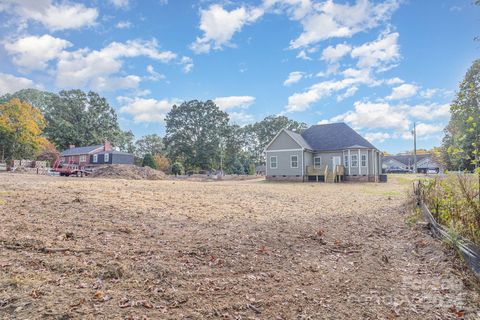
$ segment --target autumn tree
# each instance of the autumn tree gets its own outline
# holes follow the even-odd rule
[[[45,120],[39,109],[36,108],[27,103],[15,98],[7,102],[0,104],[0,150],[2,157],[10,160],[15,159],[36,157],[42,146],[47,143],[46,139],[42,136],[43,130],[46,125]]]
[[[162,171],[166,173],[170,171],[171,165],[170,161],[164,155],[160,154],[155,154],[154,157],[154,159],[156,166],[157,169]]]

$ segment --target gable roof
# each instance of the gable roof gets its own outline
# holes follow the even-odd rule
[[[295,132],[285,129],[283,130],[298,144],[303,148],[306,149],[312,149],[310,145],[308,143],[304,138],[303,136]]]
[[[378,149],[345,123],[332,123],[330,124],[314,125],[304,131],[301,135],[310,147],[307,149],[318,151],[325,151],[342,150],[352,148],[367,148]]]
[[[394,155],[392,156],[384,156],[383,160],[386,161],[393,159],[405,165],[413,165],[414,163],[414,155]],[[416,156],[417,163],[427,158],[429,158],[432,156],[429,154],[420,154]]]
[[[72,148],[65,150],[60,153],[61,156],[66,156],[81,155],[88,154],[93,151],[100,148],[103,150],[103,145],[92,145],[94,146],[78,147]]]

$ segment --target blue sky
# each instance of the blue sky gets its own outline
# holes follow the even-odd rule
[[[0,59],[0,94],[30,87],[54,91],[76,88],[101,92],[118,112],[122,128],[132,130],[138,138],[147,133],[165,133],[163,118],[173,104],[192,99],[212,99],[231,116],[231,121],[242,125],[260,120],[271,114],[281,114],[311,124],[343,121],[355,128],[382,150],[398,152],[412,148],[411,131],[414,122],[418,123],[418,148],[430,148],[440,144],[449,116],[448,105],[469,66],[479,55],[480,43],[473,40],[480,32],[480,7],[473,6],[470,0],[349,0],[273,0],[239,1],[108,0],[102,1],[0,0]]]

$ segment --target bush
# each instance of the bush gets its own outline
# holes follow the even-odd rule
[[[178,175],[179,175],[183,174],[184,170],[184,169],[183,165],[179,162],[174,162],[172,165],[171,170],[173,174]]]
[[[149,167],[154,168],[152,169],[157,169],[157,166],[155,162],[154,157],[150,154],[146,154],[143,159],[142,163],[142,167],[148,166]]]
[[[168,173],[170,170],[171,165],[169,160],[167,158],[160,154],[156,154],[154,157],[155,162],[158,170],[160,170],[166,173]]]

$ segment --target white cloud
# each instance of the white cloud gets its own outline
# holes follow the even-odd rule
[[[288,103],[285,109],[286,112],[299,112],[304,111],[310,107],[310,105],[318,101],[323,98],[328,96],[335,92],[341,91],[361,84],[376,85],[379,83],[371,78],[369,70],[363,69],[364,70],[352,69],[351,68],[343,71],[344,79],[338,80],[331,80],[320,82],[310,87],[306,91],[299,93],[295,93],[288,98]],[[355,89],[351,89],[349,94],[354,94]]]
[[[121,29],[128,29],[132,27],[132,23],[129,21],[119,21],[115,26],[116,28]]]
[[[152,65],[148,65],[146,68],[147,73],[149,74],[148,79],[154,81],[162,80],[166,79],[165,75],[159,73],[155,71],[154,67]]]
[[[220,109],[224,111],[236,108],[243,108],[243,109],[247,108],[252,104],[255,102],[255,97],[251,96],[228,96],[224,97],[218,97],[213,100],[213,101]]]
[[[129,0],[110,0],[110,4],[111,2],[115,7],[120,8],[128,8],[129,4]]]
[[[38,69],[45,69],[49,61],[58,57],[62,51],[73,45],[69,41],[62,39],[53,37],[47,34],[40,36],[29,36],[21,38],[13,42],[8,42],[4,44],[7,53],[13,56],[13,63],[18,66],[31,70]]]
[[[113,91],[119,89],[133,89],[138,88],[141,81],[141,77],[134,75],[129,75],[124,77],[97,77],[90,82],[90,86],[96,90],[101,91]]]
[[[342,57],[349,53],[352,49],[351,45],[345,44],[338,44],[334,47],[335,46],[330,46],[324,49],[322,53],[321,59],[326,61],[330,63],[335,63],[339,61]]]
[[[420,92],[420,95],[424,98],[429,99],[431,98],[439,92],[439,89],[425,89]]]
[[[378,68],[380,72],[387,70],[396,65],[395,64],[400,58],[399,46],[397,43],[399,33],[390,33],[388,34],[382,34],[379,38],[374,41],[366,43],[353,49],[351,53],[351,58],[358,58],[357,67],[362,68]]]
[[[305,50],[301,50],[301,52],[300,50],[296,57],[300,59],[306,60],[309,61],[307,60],[312,60],[312,58],[308,56],[308,55]]]
[[[416,134],[417,138],[428,138],[434,135],[438,134],[442,132],[445,126],[433,124],[419,123],[416,126]],[[413,140],[413,138],[412,131],[408,130],[401,133],[400,136],[402,139],[409,140]]]
[[[395,0],[391,0],[380,3],[374,3],[367,0],[358,0],[356,4],[352,5],[346,4],[337,4],[330,0],[315,4],[308,1],[301,2],[297,1],[273,1],[287,3],[299,7],[299,3],[302,3],[300,14],[299,11],[295,11],[291,19],[300,21],[303,27],[303,32],[299,37],[291,42],[291,48],[300,48],[309,46],[323,40],[338,37],[350,37],[356,33],[377,27],[381,23],[390,19],[391,15],[399,6],[399,2]]]
[[[350,124],[356,129],[369,128],[369,129],[378,128],[401,130],[409,130],[410,121],[404,111],[398,108],[390,106],[388,103],[384,103],[362,102],[358,101],[354,103],[354,109],[336,117],[332,118],[332,121],[344,121]]]
[[[386,139],[390,139],[392,137],[389,133],[383,132],[369,132],[365,134],[365,139],[366,139],[370,142],[374,142],[376,141],[381,143],[385,141]]]
[[[0,95],[3,95],[7,93],[13,93],[22,89],[31,88],[36,87],[33,82],[32,80],[22,77],[17,77],[9,74],[1,73],[0,74]]]
[[[409,98],[413,96],[418,92],[419,88],[418,86],[411,84],[402,84],[402,85],[395,87],[392,89],[392,93],[388,96],[385,98],[388,100],[396,100],[405,99]]]
[[[133,117],[135,122],[156,122],[163,123],[166,115],[174,104],[179,104],[181,101],[178,99],[166,100],[168,99],[158,100],[152,98],[148,99],[144,98],[138,98],[118,97],[117,99],[122,105],[120,112],[124,113],[129,114]]]
[[[304,76],[304,74],[303,72],[295,71],[293,72],[291,72],[288,77],[284,82],[284,86],[288,86],[295,83],[299,82]]]
[[[346,92],[342,94],[336,97],[338,102],[342,101],[347,98],[352,96],[358,91],[358,87],[354,86],[349,88],[345,91]]]
[[[388,85],[394,85],[403,84],[405,81],[398,77],[393,77],[395,78],[391,78],[385,81],[387,82],[384,82]]]
[[[21,1],[9,0],[3,0],[4,11],[17,17],[13,20],[21,26],[29,21],[34,21],[40,23],[50,30],[55,31],[69,29],[76,29],[88,26],[94,26],[98,17],[98,12],[96,8],[89,8],[82,4],[66,2],[66,1],[55,3],[51,0],[25,0]]]
[[[58,60],[57,67],[56,82],[58,87],[88,87],[93,86],[94,89],[100,89],[94,86],[98,84],[97,78],[108,78],[120,72],[123,65],[123,58],[131,58],[141,56],[145,56],[154,60],[166,63],[176,58],[176,54],[170,51],[160,51],[155,40],[150,41],[130,40],[124,43],[113,42],[101,50],[80,49],[72,52],[63,51]],[[116,89],[125,88],[131,88],[134,82],[132,76],[128,76],[131,78],[124,78],[124,81],[116,81],[115,83],[119,85],[125,85],[125,87],[120,86]],[[99,88],[107,88],[104,85]],[[111,86],[106,86],[112,89]]]
[[[418,119],[427,120],[431,120],[439,118],[450,118],[450,104],[436,104],[424,105],[420,104],[420,105],[409,106],[405,107],[406,112],[408,112],[410,116]]]
[[[263,10],[259,8],[252,8],[240,7],[231,11],[228,11],[218,4],[214,4],[207,9],[201,11],[200,25],[199,28],[203,33],[203,37],[197,37],[196,41],[189,47],[196,53],[207,53],[212,49],[217,50],[221,49],[224,45],[228,46],[234,34],[242,29],[244,25],[253,23],[263,15]]]
[[[230,122],[234,124],[243,125],[254,122],[254,118],[253,115],[245,113],[246,112],[229,112],[229,114]]]
[[[184,73],[190,73],[194,66],[192,58],[185,56],[183,56],[180,61],[180,63],[183,67],[182,69]]]

